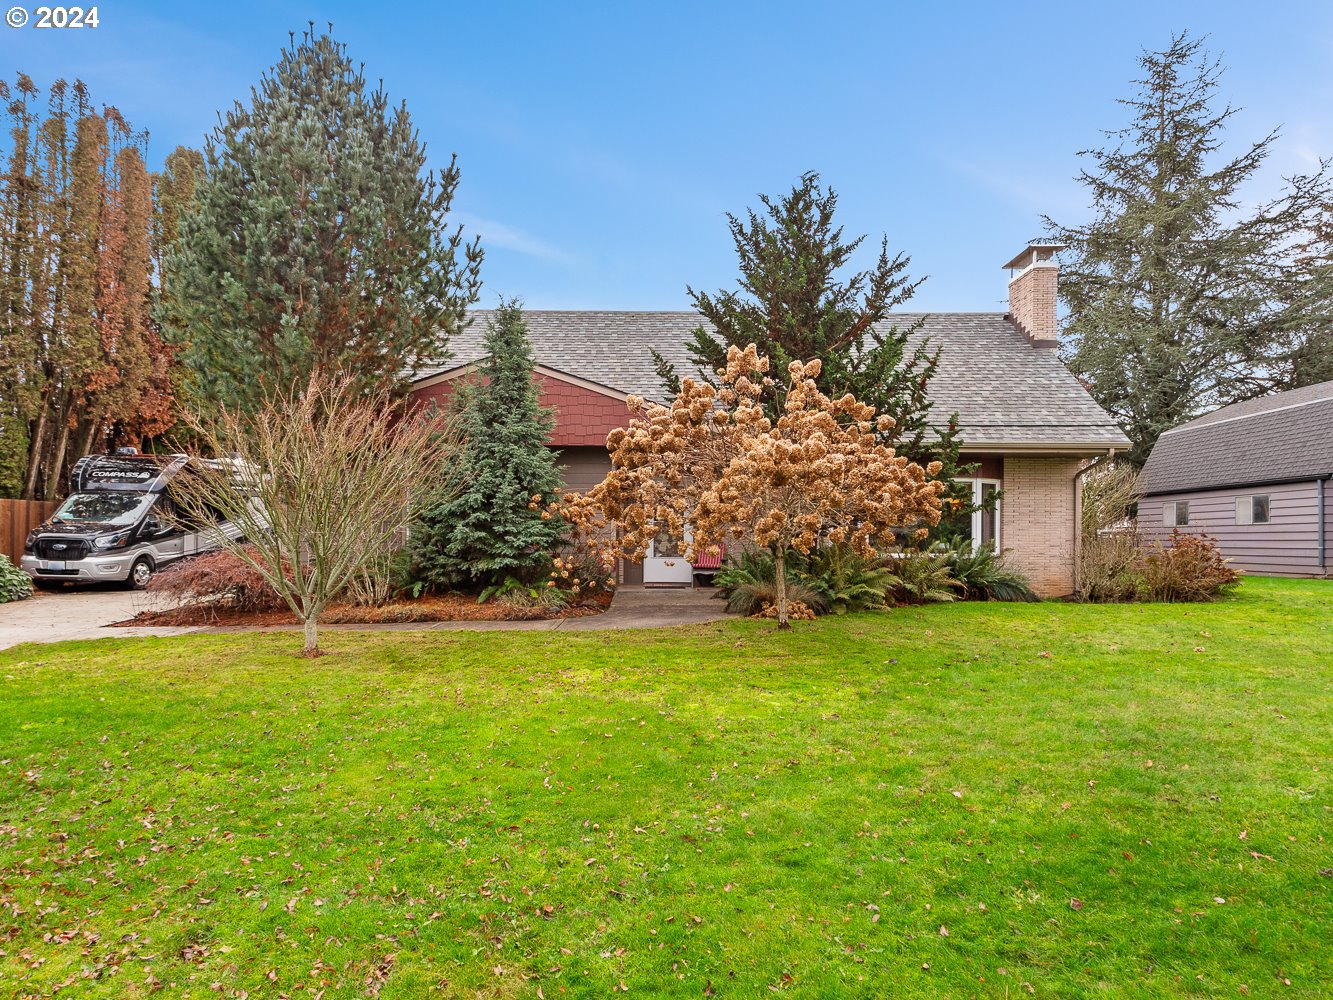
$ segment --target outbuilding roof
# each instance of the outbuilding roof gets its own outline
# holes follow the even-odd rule
[[[1333,474],[1333,380],[1302,388],[1225,406],[1162,434],[1143,469],[1141,483],[1146,495],[1321,478]]]
[[[1122,431],[1060,361],[1054,349],[1034,347],[1003,313],[893,313],[888,322],[901,328],[925,319],[915,336],[940,349],[940,364],[929,390],[936,419],[941,422],[958,412],[966,447],[972,451],[993,448],[1096,451],[1130,446]],[[665,403],[664,390],[654,366],[652,351],[657,350],[684,377],[694,371],[686,345],[703,319],[694,312],[529,311],[524,312],[537,363],[633,395]],[[491,311],[478,310],[466,331],[450,340],[448,361],[427,367],[418,374],[419,382],[481,359],[485,354],[483,336]]]

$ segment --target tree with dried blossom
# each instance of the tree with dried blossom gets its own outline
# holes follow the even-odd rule
[[[789,551],[808,553],[821,542],[845,543],[866,556],[927,532],[940,518],[941,463],[915,464],[884,443],[893,420],[848,393],[833,400],[818,388],[821,361],[791,361],[780,393],[784,402],[776,421],[765,413],[765,403],[775,392],[768,361],[752,343],[743,350],[732,344],[715,386],[685,378],[670,408],[631,397],[630,407],[641,415],[607,438],[613,466],[604,481],[587,494],[567,501],[561,513],[586,532],[600,521],[617,525],[624,553],[639,557],[662,528],[682,538],[688,525],[693,534],[686,556],[733,538],[771,550],[776,561],[776,617],[780,628],[790,628],[785,563]]]
[[[242,538],[217,540],[263,577],[305,626],[304,656],[318,655],[318,621],[331,600],[344,591],[363,567],[399,539],[404,528],[421,510],[458,489],[460,435],[448,418],[434,411],[403,413],[393,405],[388,390],[366,396],[352,377],[313,375],[304,387],[268,397],[266,404],[247,414],[223,407],[209,416],[187,415],[186,423],[194,438],[217,458],[173,482],[173,491],[184,520],[205,523],[220,516],[237,527]]]

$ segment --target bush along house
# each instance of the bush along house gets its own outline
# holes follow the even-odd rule
[[[1139,478],[1144,495],[1138,506],[1138,529],[1144,538],[1165,540],[1173,530],[1204,533],[1216,539],[1220,550],[1235,568],[1266,575],[1325,577],[1330,576],[1330,537],[1333,533],[1333,380],[1319,384],[1229,405],[1161,434]]]
[[[1078,509],[1077,473],[1086,460],[1129,447],[1128,439],[1057,357],[1057,245],[1035,244],[1004,265],[1011,270],[1008,312],[927,314],[917,334],[940,351],[940,365],[929,387],[934,413],[942,418],[957,412],[964,444],[963,456],[978,469],[969,483],[977,500],[1001,493],[993,508],[973,515],[973,540],[994,543],[1044,597],[1072,593]],[[525,315],[537,365],[535,375],[543,405],[555,410],[556,424],[549,446],[559,450],[567,488],[583,491],[599,482],[611,467],[605,437],[632,419],[626,400],[633,395],[668,403],[651,354],[657,350],[684,376],[692,370],[686,344],[702,318],[692,312],[526,311]],[[457,379],[469,376],[483,356],[482,335],[489,314],[478,311],[469,329],[449,342],[450,360],[418,375],[411,392],[420,402],[447,400]],[[692,567],[681,558],[680,545],[659,542],[640,565],[627,563],[620,568],[623,583],[657,585],[689,583]],[[903,313],[890,317],[900,327],[914,324],[923,315]]]

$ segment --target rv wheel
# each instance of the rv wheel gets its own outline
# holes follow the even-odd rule
[[[145,588],[153,576],[153,566],[149,560],[142,558],[135,561],[126,582],[129,589],[140,590]]]

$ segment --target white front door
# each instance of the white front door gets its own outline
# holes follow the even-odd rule
[[[687,526],[684,538],[677,537],[663,526],[651,543],[643,563],[643,577],[645,585],[690,585],[693,579],[692,566],[683,554],[691,536]]]

